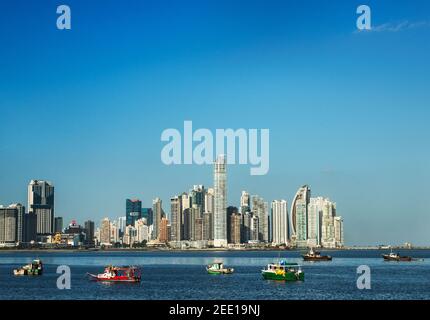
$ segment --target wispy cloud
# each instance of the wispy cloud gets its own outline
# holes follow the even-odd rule
[[[357,30],[356,33],[369,32],[397,32],[426,27],[430,27],[430,21],[421,21],[411,22],[407,20],[395,23],[385,23],[380,25],[374,26],[369,30]]]

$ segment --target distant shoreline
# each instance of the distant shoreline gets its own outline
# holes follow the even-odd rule
[[[60,248],[56,249],[52,248],[38,248],[28,249],[30,248],[20,249],[0,248],[0,253],[36,252],[42,252],[53,253],[57,252],[64,253],[69,252],[78,253],[99,252],[97,253],[108,252],[172,252],[170,253],[187,252],[241,252],[284,251],[288,252],[289,251],[295,252],[300,251],[306,251],[306,248],[283,249],[275,248],[248,248],[242,249],[220,248],[192,249],[183,249],[149,248],[120,248],[98,249],[84,249],[72,248],[68,249],[64,248]],[[383,251],[391,250],[389,248],[371,247],[345,247],[343,248],[322,248],[317,250],[328,252],[327,251],[335,252],[333,251],[362,251],[366,250]],[[415,247],[411,248],[397,247],[392,247],[393,250],[430,250],[430,247]]]

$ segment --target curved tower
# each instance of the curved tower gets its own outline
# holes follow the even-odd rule
[[[297,237],[297,233],[299,233],[299,236],[307,236],[302,234],[304,229],[306,229],[307,205],[309,204],[310,200],[311,191],[309,185],[305,185],[299,188],[292,202],[290,211],[291,213],[290,217],[291,221],[290,223],[291,229],[291,234]],[[305,211],[298,212],[296,209],[302,207]],[[296,216],[299,214],[299,218]],[[303,227],[303,222],[305,224]]]

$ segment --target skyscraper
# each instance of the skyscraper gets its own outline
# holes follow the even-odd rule
[[[160,221],[160,227],[159,236],[158,238],[160,242],[165,242],[166,244],[169,240],[169,232],[168,224],[169,222],[167,218],[165,217],[163,217]]]
[[[63,218],[61,217],[55,217],[54,220],[54,232],[57,233],[61,233],[63,229]]]
[[[39,180],[31,180],[28,187],[28,208],[29,212],[36,214],[37,220],[37,235],[46,235],[54,233],[54,186],[50,182]]]
[[[126,199],[126,226],[130,225],[134,226],[136,220],[140,219],[142,214],[142,202],[138,199]]]
[[[181,241],[183,237],[183,231],[182,210],[182,197],[180,196],[175,196],[171,198],[171,241]]]
[[[250,211],[250,196],[248,192],[244,191],[242,191],[242,194],[240,200],[240,212],[243,214],[248,211]]]
[[[268,207],[268,203],[262,198],[257,195],[253,195],[251,198],[251,202],[252,210],[253,214],[258,218],[258,240],[262,242],[268,242],[269,238],[269,220]]]
[[[204,220],[203,224],[204,232],[204,240],[213,240],[214,238],[214,189],[209,187],[205,195],[205,207],[203,216]]]
[[[25,212],[25,208],[22,204],[18,203],[10,204],[9,208],[15,209],[17,214],[16,229],[16,241],[19,242],[23,242],[24,240],[24,224]]]
[[[272,219],[271,218],[272,226],[272,241],[275,245],[286,244],[288,243],[288,215],[287,202],[284,200],[274,200],[271,205]]]
[[[328,199],[324,199],[323,209],[322,213],[321,232],[321,245],[324,247],[332,248],[336,246],[335,231],[334,219],[336,215],[336,203],[332,202]]]
[[[307,224],[308,234],[308,246],[310,247],[321,246],[321,223],[323,211],[324,201],[325,201],[323,197],[318,197],[316,198],[310,198],[310,202],[308,205],[308,220]]]
[[[311,193],[310,187],[304,184],[297,192],[293,200],[291,207],[291,224],[290,222],[291,230],[291,237],[293,243],[300,247],[307,247],[307,219],[308,213],[307,211]]]
[[[95,226],[94,221],[88,220],[84,223],[85,241],[85,243],[88,245],[94,245]]]
[[[226,155],[219,155],[214,164],[214,247],[227,247],[227,222],[226,224],[227,214],[226,210],[227,206],[227,184],[226,161]]]
[[[111,224],[110,220],[108,218],[104,218],[101,223],[100,230],[100,245],[110,245],[111,243],[110,238],[111,240],[111,229],[110,231]]]
[[[162,200],[159,198],[157,198],[153,200],[153,232],[152,239],[159,239],[160,228],[160,224],[161,220],[164,216],[164,213],[162,207]]]
[[[240,244],[241,240],[241,224],[242,216],[241,214],[236,212],[237,213],[232,213],[228,218],[230,222],[229,223],[229,230],[230,228],[228,242],[232,244]]]
[[[15,245],[17,238],[17,218],[18,212],[17,208],[13,208],[9,206],[8,208],[0,207],[0,244],[4,246],[11,245]]]
[[[334,218],[334,223],[335,241],[335,246],[338,247],[343,247],[344,245],[344,238],[343,221],[342,217],[338,216]]]

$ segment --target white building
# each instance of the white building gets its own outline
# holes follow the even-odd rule
[[[283,200],[274,200],[271,205],[272,215],[272,243],[276,245],[287,244],[288,242],[288,216],[287,201]]]
[[[214,164],[214,232],[214,247],[227,247],[227,212],[226,214],[227,206],[227,177],[226,168],[227,164],[225,155],[219,155]]]
[[[138,243],[142,243],[144,241],[149,241],[149,229],[147,225],[147,222],[145,218],[143,218],[136,221],[136,223],[135,228],[136,226],[136,240]]]
[[[343,221],[342,217],[338,216],[334,218],[334,223],[335,241],[335,246],[338,247],[343,247],[344,245],[344,236]]]
[[[111,223],[109,219],[110,218],[104,218],[101,223],[100,232],[100,245],[104,245],[106,246],[111,245],[111,229],[110,231]]]

